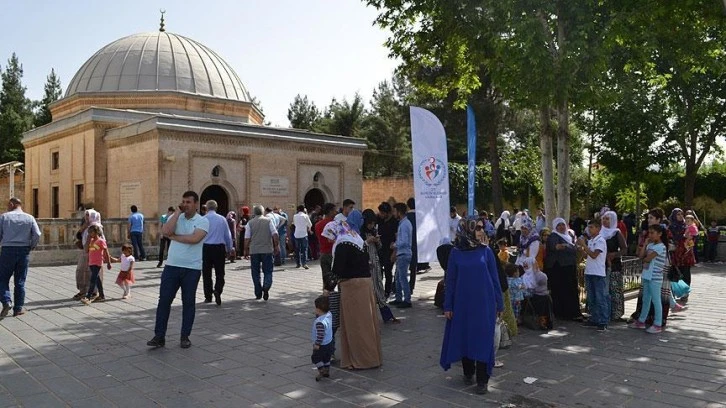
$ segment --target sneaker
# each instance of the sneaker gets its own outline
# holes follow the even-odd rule
[[[307,269],[309,269],[308,265],[303,265],[303,269],[309,270]]]
[[[6,317],[11,309],[11,305],[8,303],[3,303],[2,311],[0,311],[0,318],[2,318]]]
[[[17,317],[25,314],[27,312],[23,309],[15,311],[14,310],[13,317]]]
[[[162,268],[163,264],[162,266],[162,263],[160,263],[156,265],[156,268]]]
[[[653,334],[658,334],[663,332],[663,330],[662,326],[659,326],[653,325],[646,329],[647,334],[648,333]]]
[[[480,384],[476,386],[475,393],[479,395],[483,395],[488,393],[488,384]]]
[[[86,297],[84,297],[80,299],[80,302],[86,305],[90,305],[92,302],[92,300]]]
[[[97,293],[92,296],[93,297],[88,298],[91,303],[95,301],[100,297],[98,293]]]
[[[79,301],[82,298],[84,297],[84,293],[79,293],[75,295],[72,297],[72,301],[73,300]]]
[[[206,298],[204,299],[204,303],[211,303],[212,301],[211,296],[210,298]]]
[[[106,299],[105,296],[96,296],[93,301],[96,302],[105,302]]]
[[[670,309],[671,313],[676,313],[684,311],[688,309],[688,306],[683,306],[677,303],[676,302],[675,306]]]
[[[329,378],[330,376],[330,368],[329,366],[325,366],[323,367],[323,371],[322,373],[324,378]]]
[[[638,321],[640,320],[635,320],[635,321],[629,324],[628,325],[629,328],[636,329],[644,329],[647,327],[645,323]]]
[[[220,306],[222,302],[221,301],[221,294],[215,292],[214,295],[216,305]]]
[[[597,331],[599,332],[603,332],[607,331],[607,325],[598,325],[597,327]]]
[[[191,341],[190,341],[188,336],[181,336],[180,343],[180,347],[186,349],[191,347]]]
[[[154,336],[151,340],[147,342],[147,346],[155,348],[164,347],[165,345],[165,338],[161,337]]]
[[[263,290],[263,294],[262,296],[263,300],[267,301],[269,298],[269,290]]]

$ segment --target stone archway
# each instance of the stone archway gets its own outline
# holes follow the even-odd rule
[[[320,189],[316,188],[311,188],[305,195],[304,200],[304,204],[307,209],[310,210],[314,209],[317,205],[324,206],[322,205],[326,202],[325,198],[325,194]]]
[[[229,211],[230,205],[229,195],[225,189],[219,185],[213,184],[204,189],[200,197],[200,207],[205,204],[209,200],[215,200],[218,205],[217,213],[221,215],[226,216],[227,212]]]

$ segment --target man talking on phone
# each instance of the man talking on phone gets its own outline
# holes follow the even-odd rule
[[[182,202],[162,228],[162,234],[171,241],[168,253],[167,261],[161,276],[160,293],[156,314],[155,335],[153,339],[147,342],[148,346],[156,348],[165,346],[165,336],[172,303],[181,287],[183,311],[180,344],[181,348],[191,348],[190,336],[195,316],[195,305],[197,288],[200,279],[203,260],[203,242],[209,230],[209,221],[197,213],[199,198],[195,192],[187,191],[182,196]]]

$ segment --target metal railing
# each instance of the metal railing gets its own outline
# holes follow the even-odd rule
[[[623,281],[624,285],[623,288],[624,292],[639,290],[641,286],[642,265],[642,261],[640,258],[633,256],[625,256],[621,258]],[[585,276],[585,262],[579,262],[577,269],[579,296],[581,304],[586,303]]]

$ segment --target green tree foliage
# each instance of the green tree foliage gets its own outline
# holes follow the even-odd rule
[[[405,92],[400,83],[398,85],[384,81],[374,90],[370,104],[371,108],[363,123],[362,136],[368,141],[368,149],[364,157],[364,176],[387,176],[406,175],[411,173],[411,160],[410,129],[408,117],[408,107],[404,104]]]
[[[52,116],[49,107],[49,105],[61,98],[62,90],[60,79],[55,72],[53,68],[48,76],[44,89],[44,95],[41,101],[36,102],[36,109],[34,121],[34,126],[37,127],[42,126],[52,121]]]
[[[320,122],[317,130],[330,134],[356,137],[360,137],[360,133],[366,113],[364,103],[361,96],[356,93],[352,102],[348,102],[345,98],[341,103],[334,99],[324,113]]]
[[[33,123],[32,105],[30,100],[25,95],[26,88],[22,84],[23,68],[14,52],[0,75],[2,86],[0,90],[0,163],[16,160],[23,161],[24,153],[21,141],[23,133],[31,128]]]
[[[321,119],[321,115],[320,111],[314,103],[308,100],[307,95],[303,96],[298,94],[290,105],[287,115],[291,127],[297,129],[316,130]]]
[[[629,186],[617,192],[616,197],[617,198],[616,207],[619,213],[632,213],[634,212],[639,213],[641,209],[647,207],[648,197],[644,190],[644,186],[642,182],[640,186]]]

